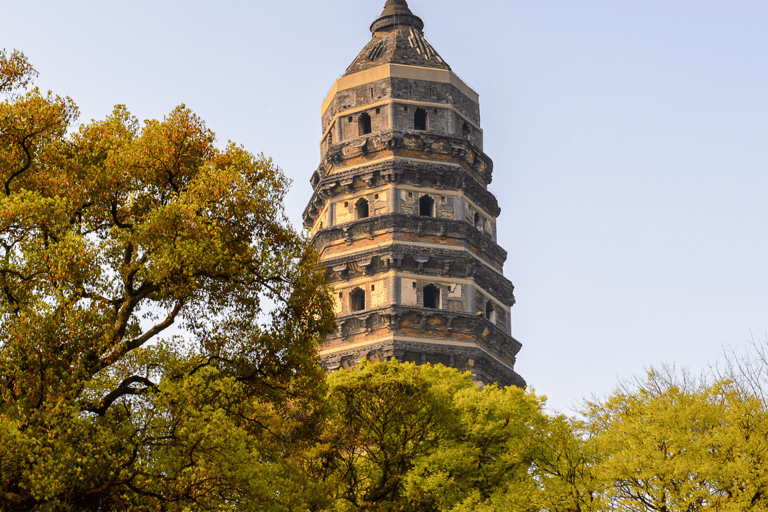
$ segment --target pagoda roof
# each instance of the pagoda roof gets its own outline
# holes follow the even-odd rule
[[[422,20],[411,12],[405,0],[388,0],[379,18],[373,22],[370,28],[372,33],[372,39],[361,51],[346,71],[345,76],[386,64],[398,64],[440,69],[451,70],[450,66],[444,61],[424,37]]]

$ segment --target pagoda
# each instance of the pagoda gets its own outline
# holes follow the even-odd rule
[[[322,105],[321,163],[310,179],[314,190],[303,217],[335,293],[337,328],[321,345],[320,358],[327,371],[357,365],[362,357],[376,361],[396,360],[444,365],[471,372],[478,385],[493,383],[525,387],[525,380],[513,370],[521,344],[511,336],[510,310],[515,302],[512,283],[502,274],[507,252],[497,244],[497,220],[500,210],[496,197],[487,189],[492,179],[493,163],[483,150],[478,94],[458,77],[424,37],[422,20],[411,12],[405,0],[388,0],[380,17],[371,24],[372,38],[333,86]]]

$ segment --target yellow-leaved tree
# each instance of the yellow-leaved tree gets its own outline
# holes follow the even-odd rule
[[[0,57],[0,92],[8,96],[0,106],[0,510],[223,510],[290,510],[282,501],[280,479],[293,470],[283,459],[292,436],[311,425],[324,378],[316,362],[318,341],[333,327],[332,307],[307,239],[290,228],[281,206],[289,181],[272,162],[231,143],[220,149],[203,121],[182,105],[162,120],[140,124],[120,105],[104,120],[84,124],[72,133],[68,131],[79,114],[73,100],[27,88],[36,74],[22,54],[1,52]],[[182,330],[184,338],[168,335],[171,325]]]
[[[606,400],[591,403],[586,411],[592,433],[599,443],[602,459],[595,469],[603,483],[610,510],[633,512],[647,511],[668,512],[729,511],[766,510],[768,436],[768,421],[765,408],[755,397],[739,393],[730,380],[709,383],[704,376],[692,376],[687,372],[668,367],[650,370],[645,380],[637,379],[631,384],[622,386]]]

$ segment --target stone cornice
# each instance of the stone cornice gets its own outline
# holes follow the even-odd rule
[[[411,245],[394,243],[386,246],[363,250],[357,253],[336,258],[325,258],[321,263],[326,269],[327,280],[332,285],[365,276],[373,278],[378,274],[389,272],[393,270],[407,272],[419,275],[426,279],[435,276],[443,278],[448,277],[463,279],[471,279],[480,287],[508,307],[512,307],[515,302],[513,284],[507,279],[463,251],[447,249],[432,249],[428,251]]]
[[[334,242],[343,241],[351,245],[355,242],[372,238],[375,234],[386,233],[401,234],[405,233],[466,241],[480,257],[484,257],[492,264],[501,269],[507,257],[507,252],[487,236],[466,222],[448,219],[402,214],[387,214],[366,218],[320,230],[316,232],[312,240],[316,249],[322,254],[325,249]]]
[[[334,340],[341,340],[353,335],[371,335],[371,341],[375,340],[375,331],[385,330],[396,336],[417,332],[425,338],[442,339],[449,343],[451,339],[471,340],[501,362],[513,368],[516,355],[522,347],[521,343],[483,316],[447,310],[395,305],[365,310],[338,317],[336,332],[328,337],[321,345],[321,354],[333,350]]]
[[[498,217],[501,211],[496,197],[475,179],[463,168],[449,162],[445,162],[409,159],[396,157],[359,166],[347,171],[332,174],[316,172],[313,176],[312,183],[314,189],[312,197],[303,213],[304,225],[310,228],[326,203],[333,198],[368,188],[376,188],[391,183],[411,185],[463,192],[468,198],[493,217]]]
[[[365,158],[373,159],[380,152],[396,152],[421,155],[426,160],[448,159],[458,163],[462,163],[484,187],[491,183],[493,166],[491,158],[465,138],[454,137],[445,133],[416,130],[393,131],[389,130],[369,134],[339,142],[331,146],[324,155],[319,171],[321,175],[334,168],[353,163]],[[312,185],[315,181],[313,176]]]

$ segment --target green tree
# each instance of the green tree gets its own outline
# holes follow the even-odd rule
[[[537,432],[545,423],[541,401],[531,394],[514,387],[500,389],[494,385],[480,389],[474,385],[470,376],[440,365],[417,365],[392,361],[385,363],[363,362],[358,368],[329,375],[328,415],[317,455],[315,469],[317,477],[328,485],[332,493],[325,509],[365,511],[426,511],[471,510],[489,502],[501,490],[507,490],[528,507],[515,510],[532,510],[536,485],[530,471],[538,437]]]
[[[316,400],[323,392],[323,375],[316,362],[317,341],[332,329],[332,305],[308,241],[289,226],[281,207],[288,181],[269,159],[255,156],[231,142],[220,150],[202,120],[182,105],[161,121],[148,121],[142,126],[120,105],[108,118],[68,130],[79,114],[73,100],[25,88],[36,74],[22,53],[0,53],[0,91],[9,96],[0,106],[0,510],[73,510],[292,509],[296,503],[281,483],[300,471],[283,461],[287,446],[316,420]],[[168,334],[174,325],[184,337]]]
[[[439,505],[440,511],[509,510],[537,510],[536,499],[537,486],[531,472],[546,419],[542,412],[543,400],[517,387],[499,388],[495,385],[488,385],[480,389],[474,386],[460,390],[452,397],[456,417],[451,420],[455,426],[451,436],[441,441],[438,449],[418,461],[409,480],[409,487],[414,495],[427,494]],[[499,501],[505,502],[504,508],[499,508]]]
[[[371,363],[364,360],[357,369],[337,371],[329,376],[328,416],[322,438],[320,457],[324,460],[322,477],[335,486],[332,505],[336,510],[409,510],[410,499],[405,486],[405,479],[419,458],[429,455],[447,435],[452,426],[452,397],[457,390],[473,386],[471,379],[445,367],[417,366],[411,363],[401,364],[394,360],[388,363]]]
[[[605,510],[605,483],[597,471],[605,459],[595,436],[590,432],[582,421],[560,415],[555,417],[549,417],[538,441],[532,472],[539,486],[536,498],[540,510],[550,512],[593,512]]]

